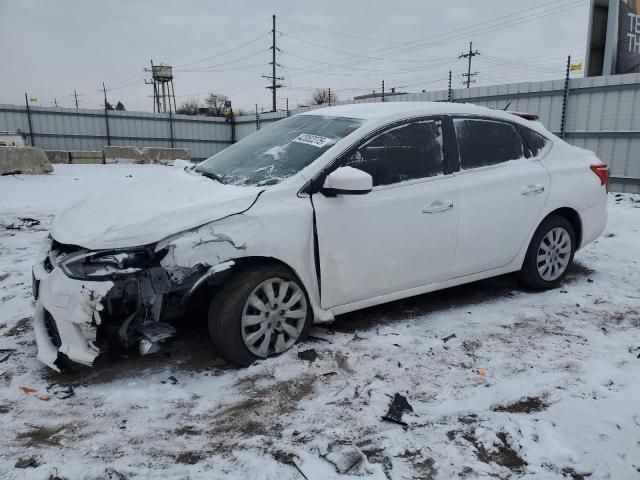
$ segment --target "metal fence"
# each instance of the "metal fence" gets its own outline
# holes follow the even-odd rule
[[[555,134],[562,136],[564,113],[564,139],[574,145],[595,151],[598,156],[609,164],[611,172],[610,190],[620,192],[640,193],[640,113],[640,73],[621,75],[570,79],[565,104],[565,80],[520,83],[451,90],[453,102],[467,102],[502,110],[508,105],[509,110],[534,113],[538,114],[543,124]],[[280,119],[310,109],[305,108],[288,111],[240,117],[236,118],[236,138],[240,139],[256,130]],[[386,101],[447,101],[449,97],[448,90],[389,96]],[[381,98],[337,103],[335,104],[379,102]]]
[[[113,111],[96,110],[0,105],[0,131],[21,131],[26,135],[30,144],[48,150],[102,150],[105,145],[147,147],[173,147],[189,149],[193,159],[204,159],[216,153],[232,143],[230,122],[225,118],[198,117],[160,113]]]
[[[493,108],[536,113],[549,129],[574,145],[593,150],[609,164],[611,172],[610,188],[614,191],[640,193],[640,115],[635,113],[640,111],[640,73],[622,75],[571,79],[567,84],[562,80],[508,84],[465,89],[445,90],[393,96],[386,99],[395,101],[447,101],[450,93],[454,102],[468,102]],[[35,145],[47,149],[102,149],[104,145],[181,147],[190,149],[193,159],[203,159],[216,153],[232,143],[271,123],[310,108],[235,117],[233,124],[230,119],[135,112],[88,110],[0,105],[0,131],[14,131],[18,129],[27,134]],[[379,98],[338,103],[381,102]]]

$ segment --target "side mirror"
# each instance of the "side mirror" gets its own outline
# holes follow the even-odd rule
[[[326,177],[322,190],[323,193],[330,195],[360,195],[369,193],[373,187],[371,175],[361,170],[347,166],[338,168]]]

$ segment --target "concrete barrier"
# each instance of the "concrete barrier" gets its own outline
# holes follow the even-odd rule
[[[44,151],[41,149],[33,147],[0,147],[0,175],[15,174],[40,174],[53,172],[53,168]]]
[[[141,149],[129,146],[104,146],[104,155],[105,163],[109,164],[114,163],[143,163],[143,153]]]
[[[143,148],[143,163],[156,163],[165,164],[177,159],[190,160],[191,158],[189,149],[179,148],[171,148],[149,147]]]
[[[70,156],[68,151],[49,150],[45,150],[45,153],[49,161],[53,164],[66,164],[70,163]]]
[[[73,164],[103,164],[104,162],[103,151],[71,151],[69,152],[72,165]]]

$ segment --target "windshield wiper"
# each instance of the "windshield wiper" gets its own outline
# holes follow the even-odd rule
[[[201,170],[196,170],[197,172],[206,177],[217,181],[222,184],[225,184],[222,177],[212,172]]]

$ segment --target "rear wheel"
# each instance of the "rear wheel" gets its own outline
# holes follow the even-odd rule
[[[554,288],[558,286],[566,275],[569,266],[572,262],[576,247],[576,237],[574,229],[568,220],[561,216],[553,215],[544,220],[535,232],[528,249],[520,275],[521,279],[525,285],[533,289],[542,290]]]
[[[279,354],[287,350],[297,342],[305,337],[312,323],[312,315],[307,296],[299,281],[287,268],[280,266],[262,266],[252,270],[243,270],[235,273],[213,298],[210,305],[208,322],[210,336],[215,347],[224,358],[238,366],[248,366],[257,359]]]

